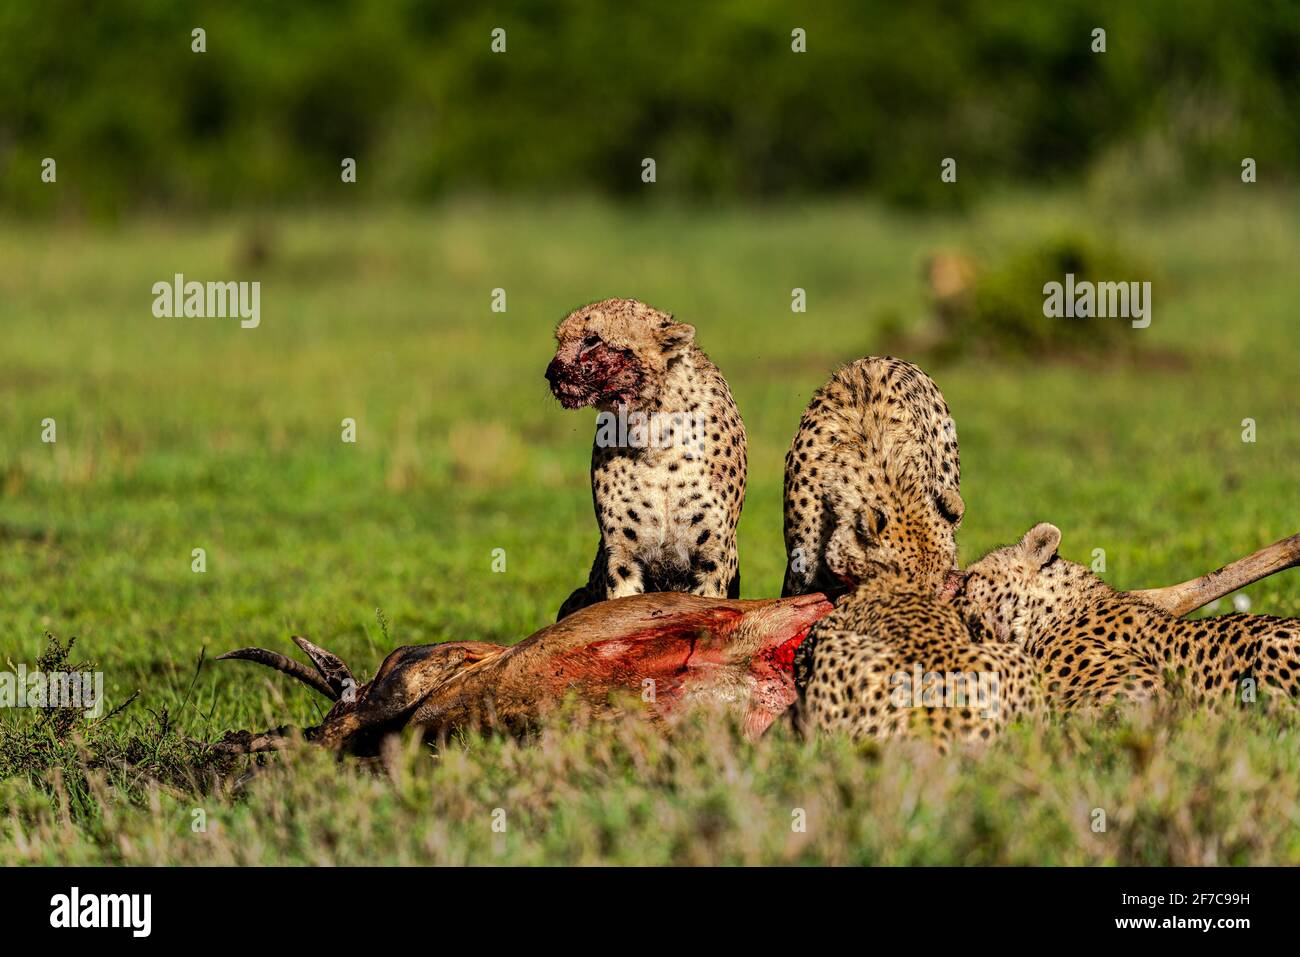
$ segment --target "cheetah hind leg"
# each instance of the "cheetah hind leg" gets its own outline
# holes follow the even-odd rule
[[[1274,711],[1280,709],[1293,710],[1300,706],[1300,621],[1280,619],[1269,619],[1274,622],[1286,626],[1263,636],[1263,643],[1253,671],[1258,696],[1263,699],[1266,711]],[[1238,699],[1243,700],[1240,686],[1233,690]]]
[[[1110,665],[1108,672],[1095,681],[1064,693],[1053,704],[1066,710],[1110,712],[1118,708],[1147,707],[1168,697],[1167,684],[1163,673],[1150,662],[1140,657],[1125,655]],[[1049,700],[1052,696],[1052,687],[1049,681]]]

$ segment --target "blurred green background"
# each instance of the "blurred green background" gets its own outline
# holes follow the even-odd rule
[[[125,9],[81,0],[11,0],[0,7],[0,204],[5,210],[105,214],[162,206],[201,209],[309,202],[429,200],[464,190],[521,191],[548,197],[572,190],[646,199],[638,174],[643,156],[656,157],[660,174],[654,196],[702,202],[842,193],[922,206],[969,204],[995,184],[1055,183],[1096,177],[1108,182],[1145,174],[1131,195],[1166,194],[1234,178],[1241,156],[1255,156],[1270,182],[1294,179],[1300,155],[1300,9],[1288,0],[1037,2],[790,3],[779,0],[664,0],[651,4],[593,3],[582,0],[520,0],[508,3],[242,0],[186,3],[138,0]],[[344,155],[360,161],[359,183],[344,197],[337,172]],[[35,173],[47,155],[60,162],[60,189],[44,189]],[[943,156],[960,158],[957,187],[940,185],[936,169]],[[191,53],[190,31],[206,30],[207,53]],[[1106,29],[1106,53],[1091,53],[1091,30]],[[791,54],[791,31],[805,30],[807,53]],[[492,53],[490,34],[505,29],[506,53]]]

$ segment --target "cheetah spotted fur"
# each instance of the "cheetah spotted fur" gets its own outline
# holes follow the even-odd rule
[[[928,736],[940,751],[947,751],[954,742],[985,742],[1015,717],[1042,715],[1043,702],[1033,664],[1018,645],[975,640],[954,605],[915,587],[895,569],[881,567],[841,599],[833,611],[814,625],[795,655],[797,698],[794,714],[795,727],[805,734],[817,730],[845,733],[856,739]]]

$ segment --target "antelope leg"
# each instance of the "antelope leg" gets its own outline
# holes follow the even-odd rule
[[[213,744],[213,748],[224,753],[237,755],[279,750],[292,739],[294,728],[287,726],[282,727],[259,733],[243,730],[230,732],[219,741]]]
[[[1192,580],[1161,588],[1137,590],[1128,593],[1176,616],[1184,615],[1265,577],[1300,564],[1300,534],[1296,534],[1275,543],[1252,554]]]

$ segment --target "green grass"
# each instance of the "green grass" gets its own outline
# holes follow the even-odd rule
[[[113,719],[62,740],[29,712],[0,713],[0,862],[167,863],[385,862],[1300,863],[1300,778],[1294,726],[1282,719],[1168,714],[1020,730],[981,756],[933,758],[902,744],[860,749],[837,739],[801,744],[780,729],[754,746],[740,742],[725,721],[704,718],[666,742],[642,728],[553,728],[535,742],[462,741],[436,756],[407,748],[379,769],[311,753],[270,762],[248,781],[190,744],[234,728],[315,722],[324,701],[249,665],[198,660],[247,643],[288,650],[288,634],[306,633],[369,674],[393,644],[462,639],[514,642],[546,623],[587,569],[596,539],[586,479],[592,414],[563,412],[544,389],[552,326],[573,305],[611,295],[636,295],[689,321],[730,382],[750,434],[750,487],[739,535],[746,597],[777,595],[784,563],[780,529],[781,459],[808,397],[838,363],[879,350],[882,315],[922,316],[921,259],[936,248],[964,248],[995,261],[1067,226],[1122,245],[1156,270],[1152,327],[1136,332],[1150,361],[960,362],[932,368],[958,423],[968,509],[960,540],[965,561],[1047,519],[1064,529],[1063,554],[1086,562],[1104,548],[1110,583],[1133,588],[1179,581],[1295,531],[1300,448],[1296,371],[1300,199],[1252,192],[1158,213],[1096,208],[1072,197],[1005,198],[964,219],[904,217],[850,204],[707,212],[574,202],[518,206],[468,202],[424,211],[310,213],[201,223],[133,222],[114,229],[0,224],[0,659],[32,666],[51,631],[103,666],[110,707],[140,696]],[[243,331],[235,320],[153,318],[151,285],[179,271],[188,278],[262,281],[262,327]],[[1300,616],[1300,576],[1292,572],[1248,588],[1254,611]],[[266,262],[243,262],[253,235],[265,236]],[[789,312],[792,287],[807,289],[808,313]],[[358,443],[340,442],[342,418],[358,420]],[[58,443],[39,441],[44,418],[57,419]],[[191,572],[191,549],[207,549],[207,573]],[[795,807],[809,812],[806,834],[789,828]],[[495,287],[507,290],[508,312],[489,310]],[[1245,417],[1257,420],[1258,442],[1239,440]],[[1089,813],[1104,808],[1109,829],[1094,834]],[[190,829],[195,807],[208,814],[207,833]],[[506,549],[506,573],[492,573],[494,548]],[[490,829],[495,807],[506,810],[507,832]],[[389,616],[391,640],[376,625],[376,606]]]

